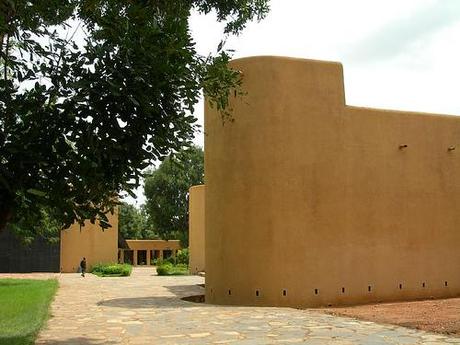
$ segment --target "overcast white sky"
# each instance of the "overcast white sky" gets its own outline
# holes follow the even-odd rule
[[[460,114],[460,0],[388,0],[382,1],[354,0],[271,0],[271,10],[266,19],[259,23],[250,23],[240,36],[228,39],[227,48],[235,49],[235,58],[258,55],[276,55],[336,61],[342,62],[344,68],[346,103],[350,105],[451,114]],[[190,26],[197,43],[198,52],[204,55],[215,51],[222,36],[223,25],[217,23],[212,15],[205,16],[193,15],[190,21]],[[203,102],[196,106],[195,114],[202,125],[203,119]],[[138,190],[138,201],[126,200],[139,205],[144,202],[142,190]],[[194,142],[203,147],[203,134],[198,134]]]

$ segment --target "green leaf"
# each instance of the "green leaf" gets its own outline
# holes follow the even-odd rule
[[[41,197],[45,197],[46,195],[46,193],[42,191],[35,189],[32,188],[27,190],[27,193],[35,195]]]

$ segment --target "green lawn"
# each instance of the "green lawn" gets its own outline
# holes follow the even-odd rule
[[[13,345],[34,344],[35,337],[49,316],[49,306],[58,287],[58,281],[56,280],[0,279],[0,345]]]

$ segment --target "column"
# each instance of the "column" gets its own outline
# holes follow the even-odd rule
[[[163,250],[159,250],[159,259],[162,260],[163,260]]]
[[[133,252],[133,265],[136,266],[138,265],[138,252],[139,251],[135,250]]]
[[[124,263],[124,249],[120,249],[120,254],[119,261],[120,263]]]
[[[151,265],[151,250],[149,249],[147,249],[146,254],[146,265],[149,265],[147,266]]]

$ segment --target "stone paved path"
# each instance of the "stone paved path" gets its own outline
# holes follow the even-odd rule
[[[332,316],[310,311],[282,308],[233,307],[213,306],[182,301],[180,297],[203,293],[203,288],[197,285],[203,282],[203,278],[193,276],[185,277],[157,277],[151,268],[136,268],[130,278],[99,278],[88,274],[86,278],[82,278],[76,274],[64,274],[60,276],[60,288],[52,307],[53,316],[39,336],[37,344],[67,345],[78,344],[86,345],[99,344],[251,344],[367,344],[371,345],[398,344],[423,344],[430,345],[455,343],[460,344],[460,339],[392,326]]]

